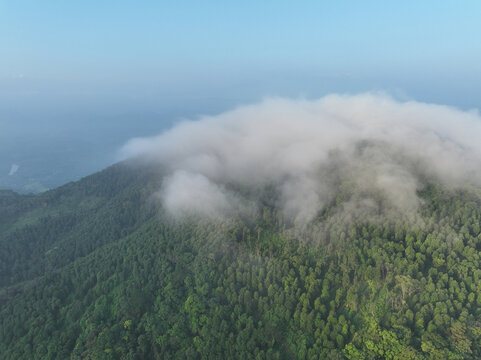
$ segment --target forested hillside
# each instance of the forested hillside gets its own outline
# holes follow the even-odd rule
[[[226,221],[190,219],[171,219],[152,196],[158,186],[159,175],[150,168],[119,164],[82,180],[36,196],[23,196],[10,192],[0,192],[0,358],[7,359],[481,359],[481,201],[474,189],[450,190],[428,181],[417,194],[422,201],[416,222],[400,217],[382,222],[356,219],[347,222],[335,215],[345,200],[342,191],[328,208],[308,224],[297,226],[284,219],[268,191],[259,195],[259,211],[255,218],[234,217]]]

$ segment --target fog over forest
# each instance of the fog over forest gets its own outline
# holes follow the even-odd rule
[[[355,216],[382,212],[393,215],[414,213],[419,205],[417,193],[427,180],[434,180],[450,188],[481,185],[481,118],[476,110],[462,111],[452,107],[412,101],[398,101],[385,94],[375,93],[364,93],[356,95],[329,95],[316,100],[277,98],[269,98],[257,104],[242,106],[218,115],[183,121],[157,136],[130,140],[121,151],[125,157],[137,156],[145,161],[153,162],[165,169],[162,187],[157,194],[167,209],[176,216],[199,214],[212,218],[222,218],[237,211],[252,213],[256,206],[253,197],[239,195],[239,188],[253,194],[269,185],[274,185],[279,195],[278,202],[285,215],[301,222],[309,221],[327,206],[341,191],[340,186],[350,186],[349,200],[343,208]]]

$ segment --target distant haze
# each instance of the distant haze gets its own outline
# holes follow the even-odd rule
[[[0,189],[11,188],[22,192],[41,191],[87,175],[115,162],[115,151],[130,138],[158,133],[181,118],[191,118],[204,114],[219,114],[242,104],[255,103],[266,97],[317,99],[331,93],[361,93],[369,91],[386,91],[397,99],[450,105],[462,109],[481,108],[481,48],[477,34],[481,34],[481,1],[338,1],[212,1],[203,2],[190,0],[166,1],[141,0],[137,1],[59,1],[12,0],[0,2]],[[14,174],[9,175],[12,164],[20,166]]]
[[[15,111],[0,108],[0,189],[12,189],[20,193],[38,192],[59,186],[96,172],[118,161],[117,151],[127,140],[134,136],[145,136],[153,133],[157,133],[170,126],[174,121],[182,116],[192,116],[203,109],[198,106],[194,111],[186,106],[181,109],[171,105],[155,111],[131,111],[120,113],[103,110],[71,108],[73,109],[60,111],[23,109]]]

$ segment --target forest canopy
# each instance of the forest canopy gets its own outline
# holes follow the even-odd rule
[[[0,255],[0,352],[5,359],[41,358],[46,359],[251,359],[475,359],[481,357],[481,234],[480,225],[481,203],[475,189],[451,189],[440,184],[426,182],[416,193],[419,199],[418,222],[402,217],[381,221],[357,218],[347,221],[336,214],[349,200],[349,184],[342,185],[336,197],[307,226],[294,224],[277,205],[275,187],[267,187],[255,194],[258,206],[255,216],[246,217],[241,214],[228,222],[215,222],[194,218],[174,219],[153,197],[163,173],[156,167],[119,164],[75,183],[35,196],[6,195],[0,197],[1,220]]]

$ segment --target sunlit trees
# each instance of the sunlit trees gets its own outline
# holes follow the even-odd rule
[[[149,181],[141,175],[126,180],[112,193],[107,183],[116,178],[108,171],[87,183],[78,183],[35,198],[18,198],[17,227],[13,228],[4,220],[3,227],[8,230],[0,240],[2,254],[0,300],[0,353],[7,359],[35,358],[50,359],[335,359],[481,359],[481,265],[480,202],[467,192],[448,192],[434,186],[422,193],[423,205],[419,213],[424,225],[416,226],[402,219],[380,223],[361,222],[345,224],[339,217],[327,217],[305,228],[287,228],[274,207],[264,206],[259,219],[236,220],[232,225],[171,220],[158,209],[147,209],[142,206]],[[45,203],[51,204],[44,216],[35,211]],[[78,202],[85,196],[91,196],[83,205]]]

